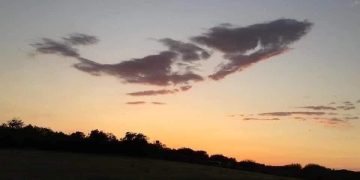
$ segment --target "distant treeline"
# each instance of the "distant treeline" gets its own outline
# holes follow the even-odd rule
[[[0,148],[7,148],[32,149],[46,150],[67,151],[74,152],[119,155],[152,158],[193,163],[243,170],[283,176],[298,177],[308,179],[360,179],[360,172],[356,172],[347,170],[335,170],[314,164],[309,164],[303,167],[299,164],[293,164],[281,166],[273,166],[257,163],[250,160],[238,161],[234,158],[225,156],[220,154],[210,155],[205,151],[201,150],[194,150],[190,148],[183,148],[175,149],[167,147],[159,141],[149,142],[148,137],[140,133],[127,132],[124,137],[119,139],[111,133],[107,133],[100,130],[93,130],[87,135],[78,131],[70,134],[66,134],[62,132],[56,132],[48,128],[44,128],[31,125],[26,125],[20,120],[14,119],[0,125]]]

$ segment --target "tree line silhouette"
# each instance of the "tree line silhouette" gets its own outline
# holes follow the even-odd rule
[[[200,150],[194,150],[190,148],[179,148],[177,149],[169,148],[159,141],[149,142],[148,137],[141,133],[127,132],[124,137],[119,139],[114,135],[97,129],[93,130],[87,135],[79,131],[68,134],[61,132],[56,132],[50,129],[31,125],[25,125],[22,120],[13,119],[0,125],[0,148],[34,149],[43,150],[48,150],[89,153],[117,155],[152,158],[159,159],[185,162],[236,169],[263,173],[282,176],[297,177],[308,179],[360,179],[360,172],[356,172],[347,170],[337,170],[331,169],[315,164],[309,164],[303,167],[299,164],[292,164],[281,166],[275,166],[267,165],[248,160],[238,161],[234,158],[225,156],[221,154],[209,155],[206,151]]]

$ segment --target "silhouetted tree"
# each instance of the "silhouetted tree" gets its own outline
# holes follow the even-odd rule
[[[307,164],[302,170],[302,175],[304,178],[311,179],[326,179],[324,178],[331,170],[322,166],[315,164]]]
[[[91,141],[98,142],[106,142],[108,141],[108,137],[106,133],[103,132],[98,130],[97,128],[96,130],[92,130],[89,135],[88,139]]]
[[[158,140],[156,140],[155,142],[154,140],[154,144],[153,142],[154,147],[161,149],[166,148],[166,145],[162,143]]]
[[[139,144],[148,144],[148,137],[147,137],[141,133],[126,132],[125,136],[126,137],[122,138],[122,141],[126,142],[130,143],[128,142]]]
[[[238,168],[242,169],[243,170],[248,170],[252,171],[251,170],[259,172],[265,172],[265,167],[267,167],[263,164],[256,163],[255,161],[249,160],[244,160],[237,163]]]
[[[16,118],[13,119],[7,122],[7,126],[14,129],[19,129],[23,127],[24,125],[23,121]]]
[[[85,135],[83,132],[76,131],[76,132],[70,134],[70,138],[78,140],[82,140],[85,139],[86,136]]]
[[[235,167],[236,165],[236,160],[233,158],[229,158],[221,154],[216,154],[209,157],[210,162],[211,162],[215,165],[221,166],[224,167]]]

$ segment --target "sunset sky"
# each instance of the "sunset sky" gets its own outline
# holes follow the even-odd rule
[[[100,129],[121,137],[128,131],[145,133],[152,140],[158,140],[172,148],[187,147],[204,150],[211,154],[220,153],[240,160],[249,159],[272,165],[317,163],[332,168],[345,168],[360,171],[360,1],[350,0],[303,1],[273,0],[236,0],[128,1],[66,0],[62,1],[10,0],[0,0],[0,124],[15,117],[33,125],[48,127],[54,130],[68,132],[79,130],[87,132],[93,129]]]

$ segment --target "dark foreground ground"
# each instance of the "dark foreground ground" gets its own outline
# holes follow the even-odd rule
[[[192,164],[159,160],[125,157],[97,155],[57,152],[37,151],[15,150],[6,150],[2,149],[0,152],[0,180],[21,179],[81,179],[169,179],[235,179],[266,180],[284,180],[293,178],[287,178],[243,171]]]

